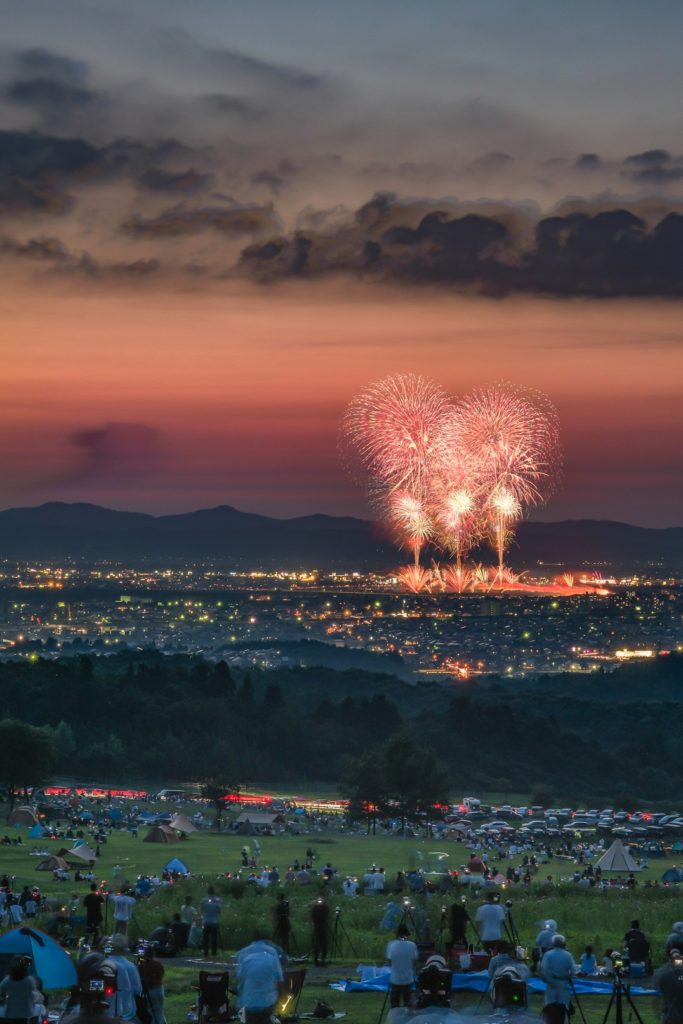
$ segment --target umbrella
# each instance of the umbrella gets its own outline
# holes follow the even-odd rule
[[[69,988],[77,982],[76,968],[69,956],[61,946],[46,934],[36,929],[21,927],[12,930],[0,937],[0,956],[9,957],[18,955],[32,957],[35,973],[42,981],[45,989],[58,989]]]

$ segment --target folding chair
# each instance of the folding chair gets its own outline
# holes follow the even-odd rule
[[[224,1022],[229,1020],[229,975],[227,971],[214,971],[200,970],[199,974],[198,995],[198,1022]]]
[[[298,1005],[304,985],[306,974],[306,968],[286,969],[284,973],[284,980],[282,993],[276,1011],[278,1017],[284,1021],[298,1019]]]

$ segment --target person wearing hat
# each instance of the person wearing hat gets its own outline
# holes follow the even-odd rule
[[[540,967],[541,974],[546,984],[544,1005],[557,1004],[569,1007],[573,990],[573,979],[576,972],[576,965],[572,956],[566,948],[565,938],[560,934],[555,934],[552,943],[552,947],[544,954]]]
[[[676,949],[683,952],[683,922],[679,921],[673,924],[671,932],[667,939],[665,948],[667,957],[670,956],[672,949]]]
[[[535,954],[532,959],[536,965],[540,964],[544,956],[552,947],[553,940],[557,932],[557,922],[551,919],[545,921],[535,940]]]
[[[136,997],[142,997],[143,992],[141,978],[138,968],[124,955],[128,952],[126,936],[116,933],[112,938],[112,952],[108,960],[115,965],[117,981],[115,994],[111,998],[110,1007],[114,1015],[128,1021],[135,1019],[137,1011]]]
[[[392,1009],[401,1005],[408,1007],[410,1003],[414,980],[415,967],[419,954],[416,944],[410,940],[410,933],[405,923],[400,923],[397,929],[396,939],[388,943],[386,950],[386,958],[390,964],[390,1005]]]

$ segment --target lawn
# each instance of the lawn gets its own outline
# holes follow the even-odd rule
[[[225,956],[249,942],[256,927],[271,933],[274,893],[226,880],[223,873],[239,868],[241,847],[246,843],[253,848],[253,838],[205,832],[193,834],[188,840],[167,844],[150,844],[125,832],[113,832],[97,862],[97,877],[113,884],[115,864],[121,865],[123,878],[133,882],[139,874],[160,872],[168,859],[177,855],[185,860],[193,874],[192,880],[169,887],[137,905],[132,935],[147,935],[154,925],[169,919],[189,892],[199,903],[209,883],[215,884],[225,899],[220,936]],[[567,936],[569,947],[577,957],[587,943],[600,954],[619,945],[632,917],[639,917],[659,956],[672,922],[683,917],[683,899],[675,889],[644,890],[641,883],[647,878],[659,878],[670,860],[651,861],[649,869],[641,873],[637,890],[602,893],[561,884],[549,889],[538,881],[551,873],[556,881],[573,873],[573,862],[556,860],[541,868],[529,891],[516,886],[505,892],[513,901],[513,916],[524,945],[530,946],[542,919],[553,916]],[[372,863],[385,867],[388,878],[407,866],[417,850],[428,864],[436,852],[448,852],[448,866],[457,867],[467,859],[468,849],[460,843],[348,834],[260,837],[260,865],[278,865],[282,872],[311,845],[319,867],[329,859],[341,874],[360,874]],[[378,928],[387,901],[393,897],[345,899],[337,887],[330,896],[331,904],[342,908],[339,929],[340,948],[333,954],[334,977],[354,976],[358,962],[382,963],[387,935]],[[38,882],[48,894],[66,901],[74,891],[84,896],[88,883],[56,883],[50,874],[35,871],[39,859],[28,855],[33,844],[22,831],[24,847],[0,846],[0,872],[15,875],[15,889]],[[378,1014],[382,998],[374,994],[342,994],[329,990],[325,979],[306,985],[301,1008],[309,1011],[317,998],[326,998],[337,1010],[347,1010],[352,1021],[370,1024]],[[191,986],[196,979],[196,969],[169,964],[167,980],[169,1024],[181,1024],[193,997]],[[319,882],[306,887],[288,886],[297,951],[306,952],[310,943],[309,908],[318,893]],[[430,896],[414,899],[414,915],[430,920],[433,939],[439,944],[442,896]],[[589,1024],[598,1024],[605,1002],[595,997],[582,1000]],[[638,1004],[646,1024],[654,1024],[654,1002],[644,998]],[[476,1005],[478,998],[457,995],[457,1006]],[[477,901],[471,902],[471,913],[475,912]],[[62,846],[58,840],[50,848]]]

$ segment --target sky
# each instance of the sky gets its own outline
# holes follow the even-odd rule
[[[413,372],[437,380],[454,397],[496,379],[543,390],[559,408],[565,457],[562,484],[539,518],[610,518],[651,526],[681,525],[683,402],[683,109],[680,105],[683,6],[662,0],[561,4],[521,0],[348,2],[194,0],[113,4],[96,0],[25,0],[5,23],[0,50],[0,337],[4,371],[0,411],[0,506],[34,505],[47,500],[86,501],[161,514],[223,504],[282,517],[314,512],[370,515],[364,495],[349,478],[339,454],[339,426],[345,407],[361,387],[392,373]]]

